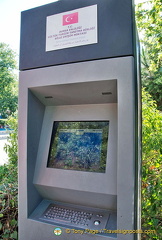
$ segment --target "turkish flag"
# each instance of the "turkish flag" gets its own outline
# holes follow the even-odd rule
[[[76,13],[66,14],[68,15],[63,15],[63,26],[66,25],[75,24],[73,23],[78,23],[78,12],[74,12]]]

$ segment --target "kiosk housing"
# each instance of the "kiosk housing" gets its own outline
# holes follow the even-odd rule
[[[138,43],[135,30],[134,13],[132,1],[128,0],[62,0],[22,12],[21,25],[20,58],[19,123],[19,240],[38,240],[57,239],[53,229],[60,227],[62,232],[58,239],[63,240],[70,239],[74,240],[81,239],[85,240],[92,239],[128,240],[139,239],[138,234],[129,234],[111,233],[107,230],[134,230],[140,228],[139,211],[140,187],[140,97]],[[82,230],[85,234],[75,234],[74,229]],[[91,230],[94,230],[96,234],[92,234]]]

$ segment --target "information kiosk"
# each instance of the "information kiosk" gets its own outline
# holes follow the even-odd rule
[[[87,240],[91,239],[95,240],[129,240],[140,239],[136,232],[140,227],[140,141],[140,97],[138,47],[136,35],[132,0],[61,0],[56,2],[22,12],[21,23],[20,65],[19,118],[19,240],[44,240],[54,239],[67,240]]]

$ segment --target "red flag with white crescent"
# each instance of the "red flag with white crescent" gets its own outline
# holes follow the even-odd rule
[[[74,12],[76,13],[66,14],[68,15],[63,15],[63,26],[66,25],[75,24],[73,23],[78,23],[78,12]]]

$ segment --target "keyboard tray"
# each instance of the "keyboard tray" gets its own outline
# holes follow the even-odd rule
[[[54,224],[55,223],[63,225],[66,225],[70,227],[79,227],[77,228],[100,230],[106,228],[106,225],[108,221],[110,213],[106,210],[95,208],[76,206],[76,204],[74,208],[71,204],[65,204],[65,205],[61,203],[60,204],[56,203],[58,204],[50,204],[40,218],[40,219]]]

